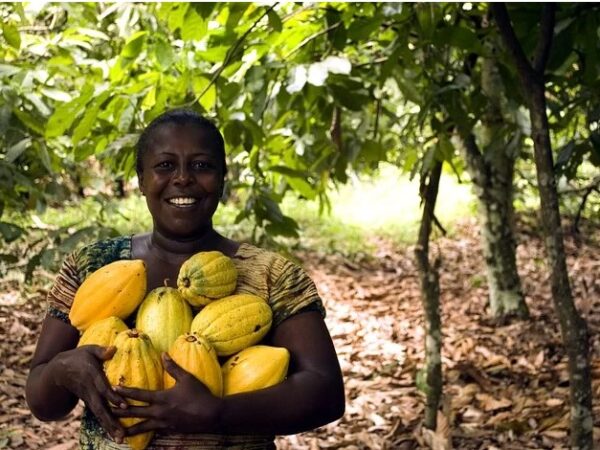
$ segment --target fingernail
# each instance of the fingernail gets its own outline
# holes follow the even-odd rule
[[[126,409],[128,405],[126,404],[128,403],[122,402],[119,405],[119,407],[122,409]]]

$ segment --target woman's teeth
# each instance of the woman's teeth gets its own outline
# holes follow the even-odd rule
[[[193,198],[187,197],[180,197],[176,198],[172,198],[167,201],[171,204],[179,206],[189,206],[195,204],[197,200]]]

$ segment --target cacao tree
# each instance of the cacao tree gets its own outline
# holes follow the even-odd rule
[[[559,320],[565,348],[568,356],[569,366],[571,402],[571,441],[573,448],[588,449],[593,448],[593,428],[591,380],[587,326],[575,307],[568,275],[554,169],[552,146],[546,109],[545,72],[555,31],[556,6],[552,4],[545,5],[541,12],[538,41],[530,60],[526,54],[512,25],[508,11],[504,4],[498,3],[490,6],[495,19],[517,71],[523,95],[527,101],[531,118],[535,155],[536,170],[541,202],[541,211],[547,256],[549,263],[552,295]]]

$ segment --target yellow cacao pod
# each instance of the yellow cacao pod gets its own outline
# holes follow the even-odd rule
[[[228,356],[257,343],[266,335],[272,325],[272,310],[265,300],[257,296],[249,294],[236,294],[211,302],[201,310],[194,318],[191,325],[191,331],[205,337],[215,349],[219,356]]]
[[[114,342],[116,349],[114,356],[103,364],[108,381],[113,385],[151,390],[161,390],[163,386],[163,370],[161,361],[148,336],[136,329],[124,331],[118,334]],[[143,450],[149,443],[153,436],[154,432],[147,432],[125,438],[127,444],[134,450]],[[146,419],[136,418],[121,418],[120,421],[124,427],[129,427]],[[130,405],[144,405],[147,403],[134,400],[127,400]]]
[[[171,358],[182,368],[193,375],[205,385],[210,390],[212,394],[219,397],[222,396],[222,377],[221,368],[215,350],[206,339],[198,335],[191,333],[187,333],[178,337],[173,344],[168,352]],[[173,387],[176,381],[166,370],[164,373],[164,388],[167,389]]]
[[[177,289],[171,288],[166,286],[157,288],[151,291],[142,302],[138,310],[136,318],[136,328],[149,336],[156,350],[160,353],[168,351],[174,341],[179,336],[185,333],[189,332],[192,319],[192,311],[190,306],[183,298]]]
[[[287,374],[290,356],[288,350],[284,348],[261,345],[258,345],[249,347],[230,357],[222,366],[224,391],[222,395],[229,395],[263,389],[277,384],[284,380]]]
[[[128,329],[127,325],[119,318],[115,316],[109,317],[93,323],[81,336],[78,343],[78,347],[85,345],[98,345],[107,347],[113,345],[115,338],[119,333]]]
[[[139,305],[143,299],[146,291],[146,269],[143,260],[119,260],[104,266],[89,275],[83,282],[77,291],[69,315],[70,323],[79,330],[84,332],[93,322],[112,316],[126,319]]]
[[[218,251],[210,251],[206,252],[200,252],[194,255],[183,263],[178,274],[177,286],[183,297],[193,306],[201,306],[206,305],[215,299],[221,298],[233,293],[236,287],[238,273],[233,261],[229,257]]]

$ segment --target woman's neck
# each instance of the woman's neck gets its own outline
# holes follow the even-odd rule
[[[154,229],[147,240],[148,250],[166,257],[170,255],[177,257],[186,257],[201,251],[206,251],[213,250],[219,247],[223,237],[211,227],[199,233],[195,234],[193,238],[183,239],[172,237],[163,234],[158,230]]]

